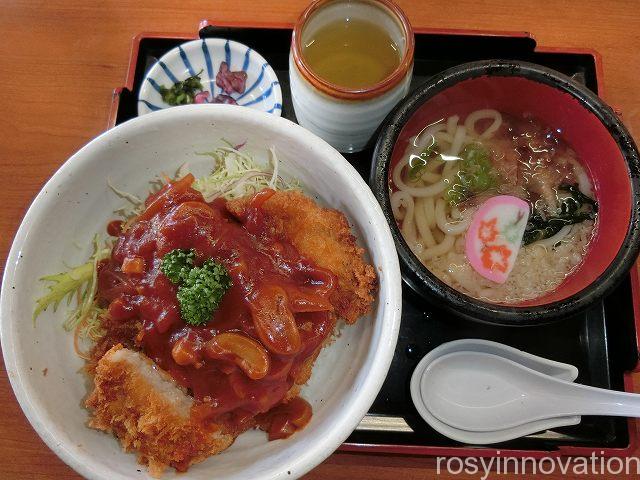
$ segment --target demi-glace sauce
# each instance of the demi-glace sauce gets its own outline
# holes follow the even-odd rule
[[[146,211],[125,231],[119,234],[110,259],[99,270],[98,298],[106,305],[112,321],[141,322],[141,331],[132,342],[194,396],[196,403],[193,413],[201,420],[225,424],[229,430],[240,431],[257,423],[265,424],[265,413],[280,403],[295,381],[333,330],[335,319],[328,297],[337,284],[335,275],[308,262],[285,238],[274,238],[270,233],[268,221],[260,206],[273,192],[266,189],[255,195],[241,220],[228,213],[224,199],[206,203],[198,192],[190,188],[188,179],[166,186],[146,201]],[[196,250],[196,266],[210,258],[225,264],[233,283],[209,323],[199,327],[187,325],[181,319],[176,296],[177,288],[160,270],[161,258],[175,248]],[[211,359],[205,353],[203,344],[221,332],[238,332],[260,342],[269,355],[270,365],[267,375],[257,380],[250,379],[232,359]],[[255,315],[264,310],[264,304],[293,313],[295,327],[283,327],[278,313],[273,314],[268,321],[275,322],[274,334],[265,341],[256,328]],[[145,272],[126,276],[121,270],[124,259],[138,256],[144,260]],[[119,233],[120,224],[109,224],[110,233]],[[174,348],[178,341],[182,346],[177,358]],[[292,335],[291,328],[298,331],[299,341]],[[282,355],[295,347],[297,351]]]

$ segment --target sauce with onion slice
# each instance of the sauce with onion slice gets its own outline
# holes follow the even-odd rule
[[[199,193],[190,187],[193,179],[188,176],[167,186],[147,199],[145,211],[127,228],[111,223],[110,233],[117,234],[117,240],[110,259],[100,265],[98,277],[98,299],[109,311],[110,322],[141,323],[139,333],[130,343],[140,349],[190,393],[196,401],[191,414],[201,421],[223,424],[229,432],[239,432],[256,425],[267,431],[270,438],[283,438],[303,427],[311,418],[311,406],[299,397],[283,404],[287,393],[308,366],[334,328],[335,315],[328,298],[337,286],[337,279],[330,271],[320,268],[305,258],[284,238],[275,238],[270,232],[268,219],[260,207],[274,192],[265,189],[252,197],[241,219],[230,215],[222,198],[207,204]],[[175,248],[196,250],[196,266],[210,258],[224,264],[234,282],[211,319],[205,326],[190,326],[181,320],[176,296],[177,288],[160,270],[161,259],[167,253]],[[136,269],[122,269],[136,258]]]

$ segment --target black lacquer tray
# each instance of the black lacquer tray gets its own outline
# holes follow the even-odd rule
[[[404,286],[402,323],[397,347],[389,375],[368,414],[355,432],[347,440],[342,449],[430,455],[494,455],[498,449],[504,455],[588,455],[594,451],[599,454],[620,456],[629,455],[635,448],[637,434],[634,421],[623,418],[585,417],[579,425],[543,432],[487,448],[477,448],[450,440],[431,429],[419,416],[412,403],[409,392],[409,380],[418,361],[430,350],[447,341],[464,338],[480,338],[501,342],[540,356],[575,365],[580,373],[577,382],[599,387],[623,390],[633,388],[629,372],[636,368],[638,361],[636,322],[638,304],[634,302],[638,273],[636,268],[610,296],[587,312],[557,324],[522,328],[489,326],[464,320],[424,302]],[[460,63],[488,58],[520,59],[548,66],[567,74],[597,93],[601,90],[600,60],[596,51],[553,48],[537,48],[535,40],[526,33],[418,30],[416,34],[415,62],[412,87],[416,87],[434,74]],[[127,85],[115,91],[109,126],[134,118],[137,113],[137,95],[146,72],[162,55],[182,42],[195,38],[222,37],[240,41],[258,51],[274,68],[281,84],[283,96],[283,116],[295,121],[289,90],[288,63],[291,34],[291,25],[256,26],[204,21],[198,33],[180,35],[156,33],[140,34],[134,39]],[[362,152],[344,155],[365,179],[369,178],[372,152],[370,148]]]

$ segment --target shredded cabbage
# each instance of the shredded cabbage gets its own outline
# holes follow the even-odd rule
[[[110,255],[111,250],[106,244],[101,248],[99,236],[95,235],[93,240],[94,252],[87,263],[73,268],[68,271],[43,277],[39,280],[50,283],[47,287],[50,292],[36,300],[36,305],[33,315],[34,323],[38,316],[50,306],[56,311],[60,303],[66,298],[68,306],[74,297],[76,299],[76,307],[68,313],[63,326],[68,332],[78,328],[82,329],[82,336],[94,339],[102,335],[99,317],[105,311],[98,307],[95,301],[95,296],[97,289],[97,264]]]
[[[261,165],[249,155],[231,146],[221,146],[210,152],[204,152],[200,154],[211,156],[214,160],[214,168],[211,174],[203,177],[197,178],[192,187],[201,192],[205,200],[209,202],[217,198],[231,199],[254,193],[265,188],[271,188],[277,190],[286,190],[299,187],[297,182],[284,180],[278,173],[279,161],[273,147],[269,148],[269,164]],[[182,169],[178,172],[183,173]]]

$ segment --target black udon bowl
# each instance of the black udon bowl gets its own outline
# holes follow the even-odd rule
[[[447,70],[435,76],[412,93],[388,115],[380,131],[373,155],[370,185],[383,210],[391,229],[400,259],[404,281],[419,295],[431,303],[475,321],[508,326],[522,326],[548,323],[570,317],[592,305],[613,289],[625,276],[636,260],[640,246],[640,163],[638,150],[633,140],[614,112],[594,93],[559,72],[531,63],[507,60],[489,60],[464,64]],[[586,128],[576,133],[573,120],[560,127],[585,142],[610,155],[601,155],[585,165],[591,174],[597,197],[601,205],[594,242],[601,246],[595,251],[589,249],[580,268],[549,296],[553,300],[520,306],[497,305],[477,300],[458,291],[441,281],[427,269],[409,248],[402,235],[391,210],[389,174],[391,164],[402,153],[394,152],[397,143],[411,135],[404,128],[417,117],[429,118],[430,109],[435,110],[433,121],[444,116],[438,114],[445,107],[447,95],[455,88],[465,91],[457,96],[479,108],[495,107],[508,94],[516,104],[523,105],[536,116],[537,108],[550,109],[555,127],[557,118],[568,118],[568,112],[573,111]],[[616,196],[617,190],[625,190],[616,199],[623,198],[621,209],[625,212],[623,217],[617,212],[612,220],[603,213],[601,191],[607,199]],[[574,283],[585,284],[573,292],[570,287],[564,296],[559,292],[576,275]],[[584,160],[574,142],[568,141],[572,147]],[[507,107],[498,109],[512,113],[523,113],[509,111]],[[604,236],[610,226],[615,230]],[[617,205],[608,211],[617,211]]]

